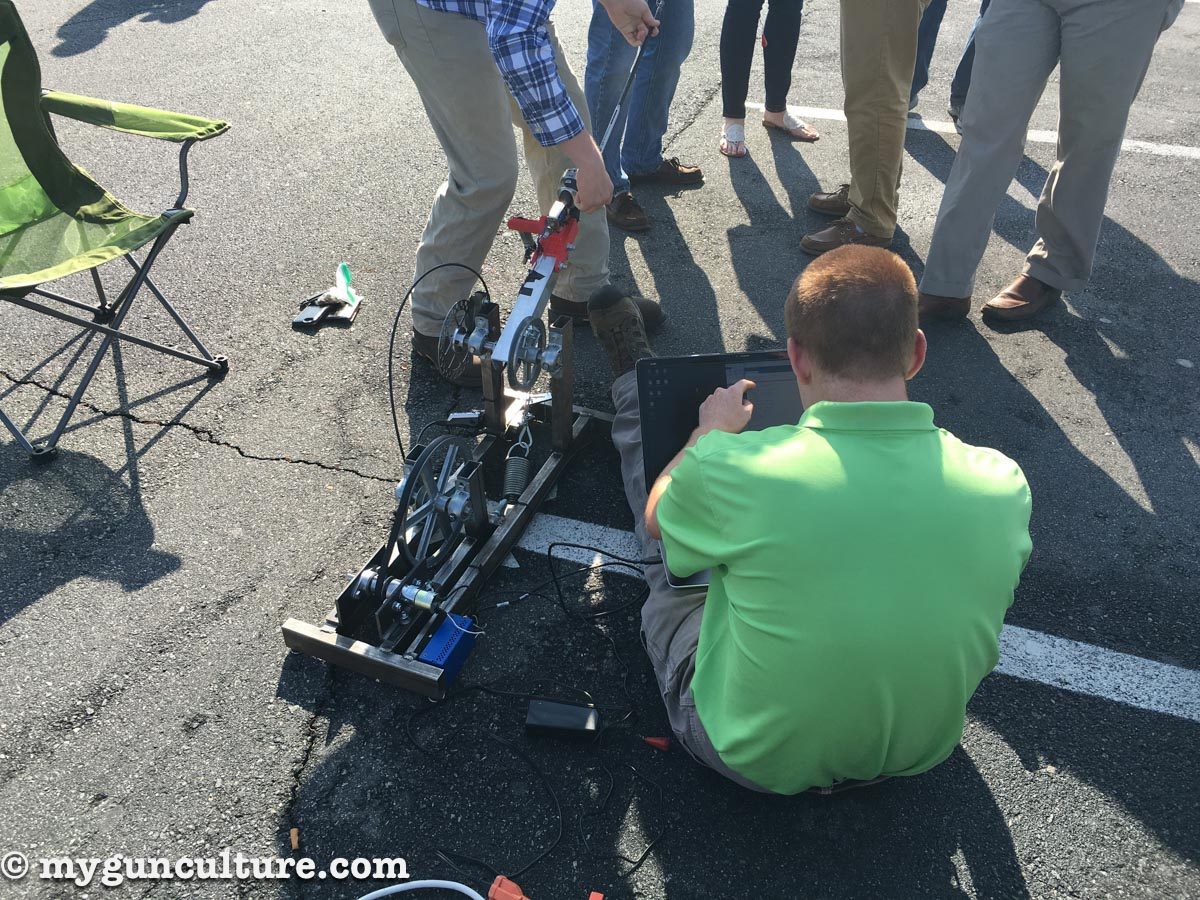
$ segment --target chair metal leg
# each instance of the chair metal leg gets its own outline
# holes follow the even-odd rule
[[[68,403],[67,407],[51,435],[38,451],[45,453],[52,452],[98,369],[136,297],[137,288],[129,294],[126,301],[117,312],[113,320],[112,333],[106,333],[97,351]]]
[[[218,376],[229,370],[226,358],[212,355],[173,306],[150,280],[149,273],[163,248],[175,231],[177,224],[157,236],[140,265],[129,253],[124,256],[135,272],[113,302],[109,303],[102,284],[94,269],[92,275],[100,304],[98,309],[40,289],[33,292],[96,314],[96,319],[111,319],[110,324],[87,320],[33,301],[23,296],[4,296],[0,299],[103,335],[103,339],[53,431],[44,443],[36,445],[0,410],[0,422],[14,435],[21,447],[34,456],[47,456],[53,452],[114,340],[129,342],[171,356],[196,363],[208,369],[211,375]],[[122,332],[121,328],[132,304],[143,287],[147,287],[202,355],[198,356],[140,337]]]
[[[32,454],[37,454],[37,449],[28,439],[25,435],[1,409],[0,411],[0,422],[8,429],[25,452]]]
[[[85,322],[67,314],[45,309],[43,311],[103,333],[104,337],[52,433],[42,445],[34,448],[33,453],[44,454],[53,452],[61,436],[84,395],[114,339],[128,339],[132,336],[120,334],[120,329],[145,280],[145,273],[165,244],[171,232],[164,232],[153,244],[146,258],[146,265],[137,272],[121,293],[111,327]],[[172,349],[151,345],[158,349],[177,355],[188,356]],[[10,298],[20,306],[24,298]],[[208,360],[198,360],[207,365]],[[134,343],[143,343],[139,340]]]
[[[42,288],[33,288],[30,293],[45,297],[86,312],[92,313],[98,320],[106,317],[105,312],[101,307],[82,302]],[[107,309],[111,312],[111,306]]]
[[[114,338],[204,366],[214,373],[224,372],[228,365],[215,356],[208,359],[175,349],[141,337],[119,331],[115,318],[112,325],[104,325],[77,317],[31,301],[26,298],[12,297],[3,297],[4,300],[13,304],[102,334],[110,338]]]
[[[99,305],[96,310],[97,321],[106,321],[111,319],[114,311],[114,307],[109,305],[106,293],[99,275],[98,267],[89,269],[97,295]]]
[[[145,279],[145,285],[152,293],[198,350],[204,358],[211,360],[215,358],[176,309],[166,298],[153,282],[147,273]],[[133,268],[135,272],[142,272],[144,267],[139,265],[128,253],[125,258]]]

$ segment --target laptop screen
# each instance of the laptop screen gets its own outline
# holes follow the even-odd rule
[[[740,353],[639,359],[637,369],[645,472],[648,490],[659,474],[687,441],[698,422],[699,405],[717,388],[730,386],[745,377],[757,385],[748,395],[755,408],[747,430],[759,430],[777,425],[797,423],[804,409],[785,350]]]

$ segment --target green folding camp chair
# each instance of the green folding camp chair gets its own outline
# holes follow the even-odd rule
[[[229,368],[225,358],[213,356],[150,278],[151,268],[178,227],[190,219],[194,211],[183,206],[188,192],[187,156],[192,145],[227,131],[225,122],[43,90],[36,53],[11,0],[0,0],[0,99],[4,114],[0,126],[0,300],[82,327],[103,337],[56,427],[46,439],[35,443],[0,409],[0,420],[26,451],[37,456],[52,453],[114,338],[203,365],[215,377]],[[180,143],[180,193],[173,206],[159,216],[142,215],[127,208],[67,158],[58,144],[48,114],[52,113],[122,132]],[[198,356],[120,330],[130,308],[144,286],[154,295],[198,351]],[[90,271],[98,302],[84,302],[46,290],[41,285],[83,271]],[[129,281],[110,303],[96,268],[122,257],[133,271]],[[88,319],[34,299],[34,295],[91,315]],[[149,246],[139,262],[133,252]]]

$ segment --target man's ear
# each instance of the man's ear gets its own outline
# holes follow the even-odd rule
[[[811,357],[793,338],[789,337],[787,343],[787,351],[793,372],[800,384],[805,385],[811,384],[813,375]]]
[[[923,366],[926,359],[927,351],[927,340],[923,331],[918,328],[915,334],[912,361],[905,375],[905,380],[910,380],[916,376]]]

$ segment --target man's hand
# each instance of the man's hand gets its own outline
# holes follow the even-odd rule
[[[650,489],[644,515],[645,528],[653,539],[662,539],[657,519],[657,506],[671,483],[671,472],[682,460],[686,451],[697,443],[701,437],[714,430],[738,434],[748,425],[753,412],[753,404],[745,399],[746,392],[756,387],[755,382],[743,378],[728,388],[719,388],[702,403],[699,412],[699,425],[692,433],[687,443],[664,468]]]
[[[589,133],[584,131],[560,145],[577,169],[576,177],[577,187],[576,204],[581,212],[588,213],[599,209],[612,200],[613,186],[595,141]]]
[[[745,400],[745,393],[756,386],[754,382],[747,379],[741,379],[729,388],[719,388],[702,403],[699,412],[699,424],[696,434],[697,438],[711,431],[722,431],[735,434],[741,432],[749,422],[753,412],[753,404]]]
[[[660,22],[654,18],[645,0],[601,0],[614,26],[632,46],[639,46],[648,37],[657,35]]]

